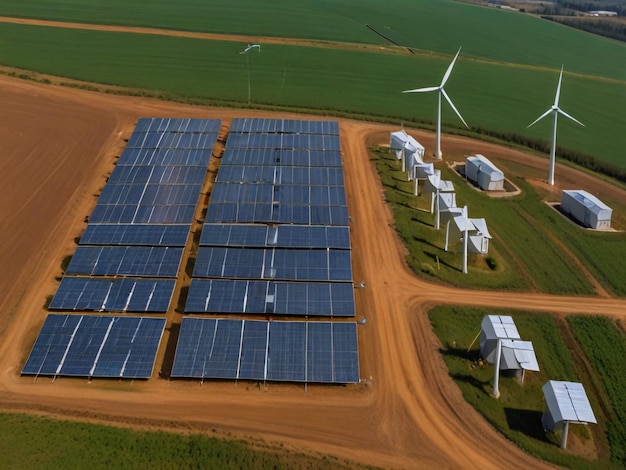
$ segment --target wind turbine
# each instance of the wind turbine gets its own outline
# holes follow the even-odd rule
[[[435,86],[403,91],[403,93],[417,93],[438,91],[438,112],[436,128],[436,144],[435,159],[441,159],[442,157],[440,144],[441,126],[441,100],[442,94],[447,101],[466,127],[469,129],[469,127],[460,114],[445,91],[444,87],[451,74],[455,62],[460,52],[461,48],[460,47],[453,60],[448,67],[439,86]]]
[[[529,128],[542,119],[552,113],[554,113],[554,119],[552,141],[549,164],[549,169],[548,184],[554,185],[555,160],[557,125],[557,119],[559,113],[572,120],[582,126],[585,127],[582,123],[562,110],[558,107],[563,70],[563,66],[562,66],[557,87],[555,99],[554,103],[550,109],[549,109],[526,128]]]
[[[248,46],[239,54],[245,54],[246,56],[247,75],[248,81],[248,104],[250,104],[251,98],[250,76],[249,61],[249,54],[247,53],[253,49],[257,48],[260,53],[260,45],[256,44],[248,44]]]

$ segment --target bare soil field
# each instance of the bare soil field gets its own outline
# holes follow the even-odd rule
[[[404,262],[404,250],[395,233],[390,209],[384,202],[381,185],[368,153],[368,145],[387,143],[392,126],[339,119],[349,208],[354,219],[351,225],[355,282],[366,281],[365,289],[356,289],[357,315],[367,317],[367,324],[359,326],[360,368],[366,384],[332,387],[219,382],[169,381],[156,375],[150,381],[90,381],[79,379],[22,378],[19,373],[47,313],[46,300],[55,293],[63,259],[72,254],[99,193],[138,117],[179,117],[220,118],[227,127],[233,117],[320,118],[252,111],[206,108],[104,94],[41,84],[0,76],[0,141],[3,154],[0,164],[0,224],[0,381],[0,410],[38,413],[145,428],[155,428],[252,439],[258,442],[306,452],[325,454],[386,468],[541,468],[547,465],[529,456],[496,432],[461,396],[438,352],[439,344],[426,314],[431,305],[448,303],[548,311],[564,315],[571,313],[599,313],[625,320],[626,301],[604,297],[589,298],[465,290],[430,284],[412,275]],[[444,151],[451,155],[476,152],[508,158],[537,169],[537,177],[547,173],[547,159],[463,138],[446,136]],[[557,164],[557,180],[584,188],[598,188],[625,202],[626,192]],[[428,148],[433,148],[434,134],[410,130]]]

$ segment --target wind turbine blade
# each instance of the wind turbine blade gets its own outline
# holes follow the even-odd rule
[[[402,93],[406,93],[423,92],[430,92],[439,90],[439,87],[427,87],[423,88],[408,90],[403,91]]]
[[[560,95],[560,91],[562,79],[563,70],[563,66],[562,66],[559,78],[557,89],[555,97],[554,107],[558,107],[558,104]]]
[[[469,127],[463,118],[460,113],[456,108],[447,94],[443,88],[442,87],[441,92],[457,115],[461,120],[465,126],[469,129]]]
[[[538,118],[529,125],[526,127],[529,128],[545,117],[549,115],[554,110],[551,108],[548,110]]]
[[[461,48],[460,47],[457,53],[452,61],[448,67],[448,68],[445,73],[441,83],[440,87],[443,87],[447,81],[452,71],[455,62],[460,52]]]
[[[561,114],[577,123],[582,126],[585,127],[585,125],[576,119],[559,108],[556,110]]]

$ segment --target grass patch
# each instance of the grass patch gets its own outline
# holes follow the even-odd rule
[[[600,456],[598,460],[591,460],[559,449],[560,433],[547,433],[542,430],[541,419],[545,404],[541,387],[549,380],[560,380],[579,381],[577,370],[571,355],[560,334],[554,318],[547,314],[532,314],[516,311],[504,312],[485,309],[453,307],[447,306],[433,308],[428,314],[432,325],[443,346],[441,352],[450,374],[461,390],[465,399],[475,408],[500,432],[516,444],[531,454],[552,463],[572,468],[620,468],[607,456]],[[482,319],[485,314],[499,314],[512,315],[522,338],[532,342],[542,371],[527,373],[524,385],[517,379],[501,375],[499,385],[501,395],[498,401],[490,396],[493,390],[493,367],[479,361],[480,347],[477,341],[469,348],[479,330]],[[590,430],[584,426],[571,426],[570,431],[570,449],[574,434],[579,446],[594,446],[590,441]],[[599,422],[598,426],[603,428],[605,423]]]
[[[255,443],[220,439],[197,434],[185,435],[163,432],[135,431],[121,428],[18,414],[1,414],[0,441],[2,445],[2,468],[64,469],[81,468],[99,469],[120,468],[197,469],[217,468],[222,469],[240,469],[244,468],[267,469],[317,468],[322,469],[349,468],[362,468],[357,465],[329,457],[315,457],[283,450],[253,448]]]
[[[596,316],[570,316],[567,320],[578,342],[591,362],[592,368],[591,373],[598,376],[609,399],[607,433],[612,452],[612,460],[626,468],[626,393],[626,337],[609,318]]]
[[[593,295],[593,288],[572,259],[555,240],[572,245],[576,242],[583,244],[587,233],[577,229],[546,205],[532,187],[517,177],[514,182],[522,189],[522,194],[508,198],[492,198],[471,188],[451,170],[439,163],[443,178],[454,181],[457,206],[468,205],[470,217],[486,218],[490,233],[495,237],[490,243],[489,256],[468,255],[469,275],[461,273],[462,254],[460,241],[445,252],[445,225],[439,232],[434,229],[435,216],[429,213],[431,197],[414,197],[413,183],[406,181],[406,174],[401,172],[401,166],[392,153],[380,149],[371,152],[372,159],[378,169],[387,200],[393,208],[397,231],[409,252],[407,262],[414,272],[444,282],[468,287],[504,290],[525,290],[532,289],[555,294]],[[609,267],[616,263],[609,259],[612,247],[611,238],[594,233],[593,252],[603,253]],[[603,275],[617,285],[626,273],[620,265],[615,270],[602,268]],[[582,258],[585,263],[591,263],[588,254]]]

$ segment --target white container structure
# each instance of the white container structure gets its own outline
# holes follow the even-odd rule
[[[390,140],[389,150],[394,151],[398,160],[402,160],[402,171],[406,171],[407,167],[412,168],[414,164],[423,163],[424,148],[418,141],[408,134],[403,130],[391,133]]]
[[[582,384],[574,382],[560,381],[555,381],[549,380],[542,388],[546,402],[547,410],[542,417],[542,423],[544,430],[562,430],[561,448],[566,449],[568,432],[570,423],[582,424],[597,423],[596,419]]]
[[[409,172],[409,180],[415,180],[414,189],[414,195],[419,197],[419,181],[423,181],[427,180],[429,175],[434,175],[434,171],[435,172],[433,163],[421,163],[413,166],[412,171]]]
[[[466,159],[465,172],[467,179],[477,184],[480,189],[487,191],[493,191],[504,190],[504,173],[499,169],[489,160],[481,154],[477,154],[474,156],[467,156]]]
[[[538,363],[533,349],[532,342],[522,341],[514,322],[511,316],[487,315],[482,319],[480,337],[480,348],[483,359],[494,366],[494,397],[498,398],[500,394],[499,389],[499,376],[500,370],[521,370],[523,379],[526,370],[539,371]]]
[[[610,229],[611,223],[612,209],[593,195],[583,190],[562,190],[561,210],[568,215],[584,226],[599,230],[603,230]]]
[[[488,230],[486,220],[483,218],[473,218],[468,220],[470,220],[474,226],[475,231],[469,235],[468,248],[469,253],[485,255],[488,254],[489,248],[489,240],[492,238]]]
[[[452,181],[441,179],[441,170],[435,170],[433,175],[427,175],[426,183],[422,192],[431,194],[431,207],[430,212],[435,213],[435,204],[437,203],[435,227],[439,231],[440,225],[440,211],[438,205],[439,200],[438,198],[440,193],[454,192],[454,186]]]

